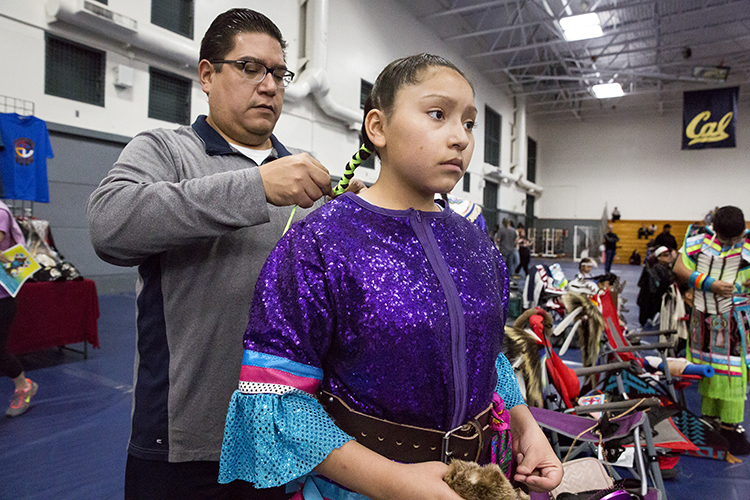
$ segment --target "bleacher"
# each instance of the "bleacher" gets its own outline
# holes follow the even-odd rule
[[[679,247],[684,240],[685,235],[688,228],[691,224],[702,224],[702,221],[657,220],[621,220],[612,223],[614,227],[614,232],[618,235],[619,239],[617,251],[615,258],[614,263],[627,264],[634,249],[637,249],[640,254],[642,259],[646,257],[647,243],[662,232],[664,224],[671,224],[671,233],[675,238]],[[657,227],[656,231],[653,235],[646,239],[637,239],[638,231],[641,227],[644,222],[647,227],[653,224]]]

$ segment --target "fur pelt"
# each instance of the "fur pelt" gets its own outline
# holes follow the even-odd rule
[[[519,489],[514,488],[497,464],[481,466],[474,462],[467,462],[459,460],[453,460],[449,466],[449,470],[443,480],[460,496],[466,500],[529,500],[529,495]]]
[[[579,307],[584,308],[580,316],[583,320],[578,331],[579,344],[581,349],[582,361],[582,365],[585,367],[595,366],[599,355],[600,343],[605,327],[604,319],[602,314],[596,304],[586,296],[574,293],[567,293],[562,298],[564,304],[567,312],[571,312]]]
[[[526,311],[516,319],[512,327],[506,326],[505,331],[504,344],[506,357],[512,362],[520,357],[521,361],[520,369],[523,375],[526,388],[526,401],[530,406],[543,407],[542,389],[542,369],[539,351],[543,349],[542,345],[538,344],[534,336],[524,330],[530,328],[529,319],[532,315],[541,314],[543,318],[544,331],[545,337],[551,335],[552,325],[552,318],[547,312],[540,309],[533,308]]]

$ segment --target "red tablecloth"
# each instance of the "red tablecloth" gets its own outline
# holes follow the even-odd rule
[[[87,341],[94,347],[99,347],[97,322],[99,315],[99,306],[95,283],[91,280],[85,279],[81,281],[49,282],[28,282],[23,285],[17,296],[18,310],[11,329],[7,346],[9,351],[16,354]]]

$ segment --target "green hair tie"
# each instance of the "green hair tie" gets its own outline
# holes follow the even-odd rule
[[[353,178],[355,169],[373,153],[365,146],[363,144],[358,151],[353,156],[346,166],[343,176],[333,191],[334,196],[337,196],[345,192],[349,185],[351,179]],[[361,157],[364,152],[365,156]]]

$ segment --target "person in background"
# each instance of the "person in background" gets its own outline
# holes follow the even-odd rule
[[[617,244],[619,238],[615,232],[614,234],[614,227],[612,224],[608,224],[607,228],[607,232],[604,237],[605,253],[605,273],[608,274],[610,273],[612,264],[616,254]]]
[[[495,224],[494,228],[489,236],[494,243],[496,237],[499,233],[500,229],[500,226],[497,224]]]
[[[518,247],[519,244],[518,239],[518,229],[512,219],[509,223],[510,227],[514,232],[514,239],[513,243],[514,247],[511,257],[510,262],[506,262],[509,271],[513,276],[514,278],[518,277],[515,270],[520,263],[520,257]]]
[[[616,221],[620,220],[621,216],[620,212],[618,208],[619,207],[614,207],[612,214],[612,222],[616,222]]]
[[[644,264],[642,272],[638,282],[638,286],[640,290],[636,302],[639,307],[639,321],[641,326],[645,326],[650,320],[654,321],[654,318],[661,308],[662,298],[672,284],[675,280],[672,270],[673,256],[669,249],[665,246],[660,246],[653,253],[653,259],[648,259]]]
[[[654,244],[657,248],[662,246],[666,247],[669,251],[676,251],[678,247],[676,239],[671,233],[671,224],[667,223],[663,225],[663,231],[657,235],[654,240]]]
[[[640,265],[642,260],[642,258],[640,254],[637,249],[634,249],[629,258],[629,264],[632,265]]]
[[[638,228],[637,234],[637,238],[640,239],[648,239],[648,237],[652,234],[647,226],[647,225],[644,221],[639,229]]]
[[[504,218],[502,222],[503,226],[498,237],[496,239],[497,246],[503,257],[503,259],[509,269],[509,271],[516,245],[516,230],[511,226],[511,222],[508,218]]]
[[[750,236],[742,210],[734,206],[723,206],[715,211],[712,225],[704,227],[691,226],[688,230],[678,259],[675,264],[674,271],[679,280],[693,289],[693,310],[688,329],[687,359],[694,363],[711,365],[715,370],[714,377],[701,379],[699,389],[702,399],[702,413],[705,418],[711,420],[729,443],[729,452],[733,455],[750,455],[750,444],[743,428],[748,376],[747,340],[744,327],[750,320],[750,310],[735,305],[735,298],[745,302],[750,291]]]
[[[517,230],[517,237],[516,241],[519,257],[519,261],[518,265],[515,269],[514,274],[518,275],[519,271],[523,269],[525,278],[529,273],[529,266],[531,257],[530,242],[527,237],[523,224],[519,223]]]
[[[591,276],[591,271],[598,266],[593,259],[584,256],[579,263],[579,271],[576,275],[567,285],[567,291],[575,293],[584,294],[590,297],[597,296],[600,290],[598,285],[596,279]]]
[[[20,416],[29,409],[31,400],[37,392],[38,384],[27,378],[20,361],[6,349],[11,327],[17,310],[16,299],[10,295],[4,287],[0,287],[0,374],[7,376],[13,380],[15,388],[10,404],[5,413],[9,417]],[[6,251],[17,244],[24,244],[24,238],[21,230],[7,205],[0,201],[0,252]],[[12,261],[5,255],[0,253],[0,264],[5,268],[2,272],[6,272],[7,266]]]
[[[302,482],[304,499],[461,500],[443,480],[449,466],[440,461],[454,453],[486,464],[493,456],[506,469],[514,452],[518,463],[514,478],[536,491],[551,491],[562,479],[562,466],[523,401],[510,364],[501,351],[508,296],[508,270],[483,230],[451,210],[444,210],[435,203],[434,194],[450,192],[469,166],[474,146],[473,126],[477,115],[472,86],[452,63],[438,56],[420,54],[393,61],[378,75],[364,109],[363,145],[356,156],[373,153],[381,158],[380,178],[361,196],[345,193],[291,228],[272,252],[259,278],[245,335],[242,376],[227,415],[220,481],[242,478],[262,486]],[[480,423],[464,434],[460,429],[467,422],[483,422],[491,410],[506,424],[509,413],[512,449],[507,431]],[[463,454],[454,450],[461,435],[469,445]]]
[[[226,411],[241,370],[241,342],[251,298],[260,269],[292,216],[298,220],[332,191],[328,169],[306,153],[295,154],[272,134],[281,113],[285,89],[294,76],[285,63],[286,43],[277,26],[264,15],[246,8],[228,10],[215,18],[201,41],[198,77],[208,100],[208,116],[199,116],[192,125],[173,130],[157,129],[138,134],[123,150],[116,164],[89,199],[87,214],[93,247],[103,260],[119,266],[138,266],[136,359],[131,432],[125,476],[125,499],[265,499],[288,498],[283,488],[256,490],[247,482],[217,483]]]

